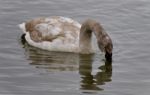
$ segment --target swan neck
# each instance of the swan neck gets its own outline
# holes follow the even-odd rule
[[[88,54],[88,53],[92,52],[91,37],[92,39],[92,32],[87,22],[85,23],[83,23],[80,30],[79,43],[80,53]]]
[[[97,22],[93,20],[89,20],[91,19],[87,20],[82,24],[80,31],[80,36],[79,40],[80,38],[79,44],[81,51],[88,51],[90,50],[92,46],[91,47],[91,43],[92,31],[94,35],[95,33],[95,35],[97,39],[97,41],[99,48],[101,51],[106,53],[107,51],[110,55],[112,52],[112,47],[113,49],[112,44],[112,43],[111,39],[108,35],[104,30],[102,26]]]

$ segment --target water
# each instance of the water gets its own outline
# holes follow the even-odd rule
[[[0,0],[0,95],[88,95],[86,94],[95,95],[149,95],[150,91],[150,49],[149,51],[150,43],[150,32],[149,34],[150,26],[150,0],[86,0],[81,2],[81,0],[13,0]],[[61,16],[70,17],[82,23],[85,19],[90,18],[95,19],[100,22],[111,37],[114,43],[113,60],[112,65],[104,61],[104,57],[99,51],[95,54],[91,55],[82,55],[70,53],[49,52],[40,50],[36,48],[30,46],[26,44],[25,45],[21,44],[20,39],[22,32],[17,26],[20,23],[27,20],[32,18],[44,16],[44,17],[51,16],[56,16],[54,15]],[[96,44],[94,47],[96,48]]]

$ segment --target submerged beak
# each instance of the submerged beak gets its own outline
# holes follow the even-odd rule
[[[112,53],[110,53],[106,52],[105,55],[106,61],[111,62],[112,62]]]

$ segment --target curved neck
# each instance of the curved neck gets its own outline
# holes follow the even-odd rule
[[[89,28],[88,23],[83,23],[80,30],[79,41],[79,42],[80,53],[90,53],[91,48],[92,50],[91,41],[92,32]]]
[[[112,42],[110,38],[107,33],[106,33],[101,25],[97,22],[93,20],[89,20],[91,19],[87,20],[82,24],[80,31],[79,45],[80,49],[81,52],[86,53],[86,52],[89,53],[92,48],[91,43],[92,32],[94,33],[97,39],[97,42],[99,47],[101,51],[106,53],[107,52],[112,53]]]

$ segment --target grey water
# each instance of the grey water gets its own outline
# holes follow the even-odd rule
[[[150,91],[150,23],[150,0],[0,0],[0,95],[149,95]],[[111,37],[113,41],[114,47],[113,55],[113,59],[112,63],[105,62],[103,54],[99,50],[95,54],[87,55],[83,55],[71,53],[55,52],[50,52],[38,49],[28,45],[29,44],[22,44],[20,39],[22,32],[17,25],[23,22],[33,18],[40,17],[47,17],[50,16],[62,16],[69,17],[81,23],[86,19],[91,18],[96,20],[101,23],[104,28]],[[97,48],[96,44],[94,44],[94,48]]]

